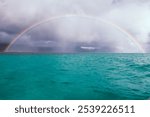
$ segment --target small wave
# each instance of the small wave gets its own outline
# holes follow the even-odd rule
[[[146,71],[150,69],[150,64],[139,65],[137,64],[133,64],[129,65],[130,68],[140,71]]]

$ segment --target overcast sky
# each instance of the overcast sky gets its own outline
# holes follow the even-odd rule
[[[140,49],[142,49],[146,52],[150,52],[150,0],[0,0],[0,51],[4,51],[15,37],[26,28],[44,20],[56,17],[63,16],[60,18],[56,18],[56,20],[43,23],[37,26],[21,36],[8,50],[18,52],[22,51],[37,52],[85,52],[90,51],[107,52],[120,52],[124,53],[131,52],[144,52]],[[72,17],[64,17],[67,15],[76,15]],[[103,21],[99,21],[96,19],[103,19]],[[90,18],[83,17],[88,15]]]

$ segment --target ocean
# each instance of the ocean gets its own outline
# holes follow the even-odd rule
[[[146,100],[150,98],[150,54],[120,54],[86,53],[80,53],[76,54],[19,54],[21,55],[13,54],[0,54],[0,99],[3,100]]]

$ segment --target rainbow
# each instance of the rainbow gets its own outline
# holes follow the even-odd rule
[[[88,19],[95,20],[99,22],[102,22],[109,25],[113,27],[119,31],[121,32],[128,37],[128,39],[134,43],[136,47],[140,50],[140,53],[145,53],[145,50],[135,37],[129,33],[129,32],[118,25],[112,22],[104,20],[105,19],[90,16],[84,15],[66,15],[64,16],[58,16],[49,18],[45,20],[43,20],[31,25],[25,29],[21,32],[13,39],[12,40],[9,45],[8,45],[4,51],[5,52],[9,52],[9,50],[14,43],[21,37],[28,32],[42,24],[52,21],[57,20],[61,18],[66,18],[75,17],[79,17]]]

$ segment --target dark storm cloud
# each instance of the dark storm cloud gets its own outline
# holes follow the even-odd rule
[[[7,46],[10,42],[16,35],[18,33],[22,30],[21,28],[16,25],[12,25],[8,23],[2,23],[1,21],[0,30],[0,46],[1,50],[0,48],[1,52],[4,48],[5,50],[5,46],[6,48]]]
[[[2,32],[4,32],[10,35],[14,35],[21,31],[22,29],[16,26],[7,26],[9,27],[5,26],[7,27],[1,27],[0,30]]]

